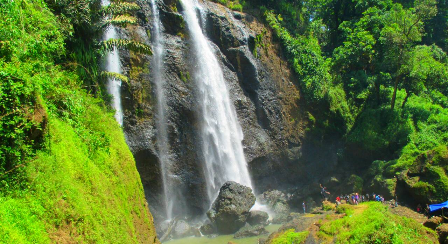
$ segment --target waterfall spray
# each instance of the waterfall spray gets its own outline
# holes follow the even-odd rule
[[[166,82],[163,77],[164,66],[163,63],[165,46],[164,48],[164,41],[161,29],[161,24],[158,6],[157,5],[156,0],[151,0],[153,15],[153,31],[152,35],[153,49],[154,50],[152,72],[154,80],[156,97],[157,97],[156,113],[157,143],[159,161],[162,173],[162,177],[166,216],[167,220],[171,220],[174,216],[184,213],[185,209],[183,209],[184,204],[182,195],[175,183],[176,176],[172,171],[172,161],[170,157],[170,148],[168,136],[166,110],[168,112],[164,86]]]
[[[196,0],[181,0],[182,5],[184,10],[183,15],[186,22],[190,35],[193,53],[193,78],[196,83],[198,91],[200,117],[202,148],[203,155],[207,190],[208,196],[210,203],[216,198],[223,183],[227,181],[234,181],[247,186],[252,187],[251,181],[247,167],[242,145],[243,135],[242,130],[237,118],[236,111],[230,99],[229,92],[219,63],[214,53],[211,45],[203,33],[200,25],[200,21],[196,13],[196,9],[202,9]]]
[[[115,117],[118,123],[122,126],[123,124],[123,115],[121,101],[120,91],[121,85],[121,81],[115,78],[109,77],[107,84],[107,90],[110,95],[112,95],[112,107],[116,110]],[[105,69],[109,72],[120,73],[121,75],[120,59],[118,51],[115,46],[112,51],[108,52],[106,58],[106,65]],[[104,35],[104,40],[106,41],[110,39],[116,39],[118,36],[115,28],[113,25],[109,25]],[[106,6],[110,5],[110,0],[102,0],[102,6]]]

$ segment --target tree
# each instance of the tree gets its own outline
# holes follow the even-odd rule
[[[438,12],[435,4],[435,0],[417,0],[415,3],[415,8],[406,9],[405,10],[401,4],[394,4],[391,10],[386,13],[385,18],[385,26],[381,32],[381,41],[386,47],[385,61],[390,65],[390,70],[393,75],[394,82],[393,93],[391,101],[391,109],[393,110],[395,106],[396,94],[399,85],[405,75],[405,69],[402,67],[408,59],[413,46],[418,42],[420,42],[424,32],[424,21],[432,17]]]

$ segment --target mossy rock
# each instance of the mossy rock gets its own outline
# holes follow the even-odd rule
[[[336,204],[332,203],[328,201],[324,201],[322,204],[322,209],[325,211],[332,211],[336,210]]]

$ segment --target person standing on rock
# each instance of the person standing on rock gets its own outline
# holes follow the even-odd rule
[[[326,201],[327,200],[327,196],[326,195],[331,193],[327,191],[326,192],[326,187],[323,187],[321,183],[320,186],[321,190],[321,194],[323,201]]]
[[[306,211],[306,206],[304,200],[302,204],[303,210],[304,215]]]

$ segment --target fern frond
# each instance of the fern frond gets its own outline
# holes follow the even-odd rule
[[[127,13],[131,13],[136,11],[140,9],[140,7],[135,3],[123,2],[119,2],[121,3],[112,3],[108,6],[103,7],[101,11],[103,15],[107,15],[111,14],[114,15],[118,15]]]
[[[104,26],[111,24],[118,26],[124,26],[128,24],[136,24],[137,20],[136,18],[131,16],[119,15],[120,16],[115,16],[114,18],[107,20],[106,19],[103,23],[103,27]]]
[[[108,78],[120,80],[123,82],[128,83],[128,77],[127,77],[124,75],[114,72],[103,71],[102,73],[101,71],[101,76],[105,78]]]
[[[121,49],[126,49],[139,53],[150,55],[153,55],[152,50],[150,46],[140,42],[137,42],[129,40],[121,39],[110,39],[101,43],[103,48],[107,51],[112,51],[115,47]]]

